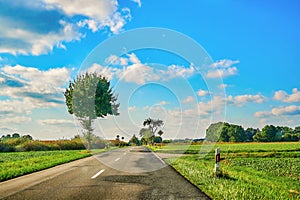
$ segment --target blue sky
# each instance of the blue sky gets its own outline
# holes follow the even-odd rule
[[[209,1],[189,0],[184,2],[177,0],[89,0],[85,1],[55,0],[10,1],[0,0],[0,134],[18,132],[22,134],[31,134],[34,138],[47,139],[70,138],[81,131],[75,118],[68,114],[64,101],[63,92],[69,81],[84,71],[96,71],[108,77],[119,96],[121,116],[95,120],[95,133],[107,139],[114,138],[116,134],[123,135],[127,138],[138,133],[144,119],[150,117],[164,119],[164,138],[199,138],[204,136],[206,128],[213,122],[226,121],[248,127],[262,128],[265,124],[284,125],[292,127],[300,125],[300,80],[299,76],[300,38],[300,4],[297,0],[279,1]]]

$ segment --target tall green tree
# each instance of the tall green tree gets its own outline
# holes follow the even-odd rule
[[[262,130],[262,131],[257,133],[254,137],[254,141],[263,142],[271,142],[278,141],[278,137],[279,139],[277,132],[278,134],[278,130],[275,126],[271,125],[265,125]]]
[[[136,136],[135,133],[129,141],[131,143],[136,145],[140,145],[140,141],[139,140]]]
[[[92,133],[93,131],[92,124],[93,126],[93,121],[99,117],[102,118],[109,115],[119,115],[118,109],[119,107],[119,103],[117,103],[117,97],[113,93],[110,87],[110,82],[104,77],[96,73],[85,73],[77,76],[75,80],[70,81],[68,88],[64,92],[65,99],[68,110],[69,113],[73,115],[79,120],[81,125],[84,130],[83,133],[86,138],[87,142],[87,148],[89,152],[91,148]]]
[[[154,143],[155,133],[157,132],[158,128],[162,127],[164,124],[163,120],[158,119],[156,120],[149,118],[144,120],[143,125],[144,127],[148,127],[146,128],[151,131],[151,141],[152,145]],[[143,137],[144,134],[142,134],[147,132],[144,131],[140,131],[140,135]]]

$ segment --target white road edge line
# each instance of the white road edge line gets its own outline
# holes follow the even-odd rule
[[[101,170],[93,176],[92,175],[91,179],[95,179],[97,177],[106,170],[103,169]]]
[[[152,152],[164,165],[165,163],[156,153]]]
[[[121,158],[117,158],[117,159],[114,160],[117,161]]]

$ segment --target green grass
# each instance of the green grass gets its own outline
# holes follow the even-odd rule
[[[199,145],[186,146],[178,145],[171,145],[160,148],[154,148],[156,152],[165,152],[172,153],[182,151],[186,153],[191,152],[190,156],[183,156],[179,158],[173,158],[167,160],[175,169],[197,186],[204,192],[214,199],[300,199],[300,142],[294,142],[292,143],[257,143],[217,144],[213,147],[205,148],[210,149],[208,154],[204,157],[199,153],[203,146]],[[223,178],[218,178],[213,175],[214,162],[214,151],[215,147],[220,147],[221,151],[221,166],[222,170],[225,175]]]
[[[90,154],[85,150],[73,150],[51,151],[38,151],[24,152],[20,152],[0,153],[0,181],[4,181],[10,179],[27,174],[49,168],[54,166],[72,161],[86,157],[109,150],[113,149],[114,147],[107,149],[100,149],[92,150]]]

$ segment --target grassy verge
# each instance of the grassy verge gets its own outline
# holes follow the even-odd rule
[[[99,149],[93,150],[89,153],[85,150],[80,150],[46,151],[38,151],[24,152],[20,152],[0,153],[0,181],[4,181],[10,179],[27,174],[49,168],[54,166],[72,161],[86,157],[109,150],[113,149],[113,147],[108,149]]]
[[[167,160],[175,169],[197,186],[208,195],[214,199],[300,199],[300,148],[299,150],[300,142],[296,143],[254,143],[232,144],[220,144],[214,145],[221,148],[221,168],[226,177],[220,178],[214,177],[213,173],[214,163],[214,154],[212,151],[204,157],[193,152],[201,152],[200,149],[204,147],[199,145],[184,147],[180,145],[174,146],[167,146],[160,149],[156,147],[156,152],[177,152],[188,149],[192,153],[188,156],[183,156],[179,158],[173,158]]]

